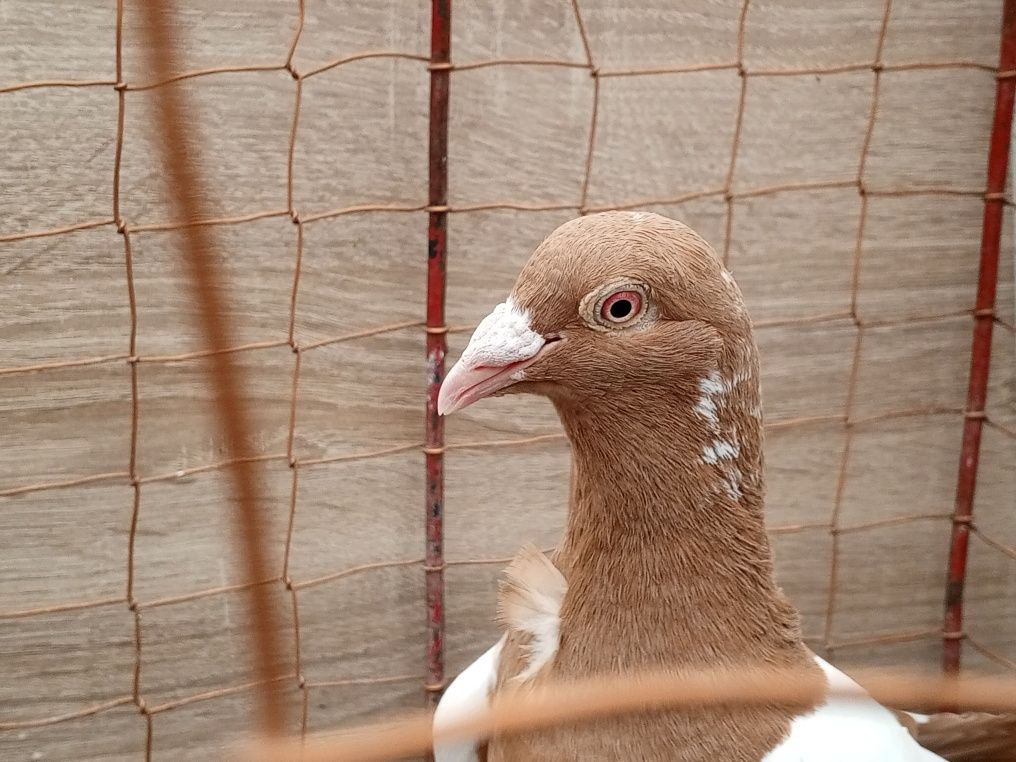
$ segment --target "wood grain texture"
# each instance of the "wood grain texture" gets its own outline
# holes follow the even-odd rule
[[[263,66],[279,70],[207,75],[182,83],[197,112],[191,138],[200,146],[210,215],[276,215],[214,229],[237,344],[272,344],[238,353],[253,408],[274,568],[296,586],[296,606],[281,580],[271,583],[285,617],[294,717],[306,706],[309,731],[331,729],[420,705],[424,664],[423,521],[423,341],[423,321],[426,212],[361,212],[305,222],[292,338],[301,349],[292,452],[299,466],[288,566],[284,565],[294,481],[288,439],[296,355],[287,343],[299,228],[287,214],[288,145],[297,86],[283,66],[297,22],[296,0],[180,0],[184,67]],[[0,497],[0,613],[104,599],[105,606],[0,619],[0,725],[73,713],[132,695],[136,623],[125,602],[133,494],[129,481],[131,398],[129,301],[123,243],[113,224],[73,233],[0,243],[0,369],[112,356],[101,363],[0,376],[0,491],[103,474],[97,482]],[[241,590],[192,595],[241,583],[226,520],[230,508],[221,468],[191,473],[224,457],[200,358],[158,359],[201,349],[174,232],[142,229],[171,222],[151,130],[152,90],[127,91],[120,208],[131,233],[138,316],[138,510],[133,593],[141,606],[140,693],[150,707],[236,686],[236,691],[161,711],[152,716],[152,759],[216,759],[251,727]],[[778,322],[849,312],[860,199],[854,186],[734,199],[729,258],[759,328],[766,413],[772,422],[816,415],[818,422],[768,431],[769,526],[818,525],[774,538],[780,581],[803,611],[805,632],[818,649],[824,635],[832,545],[828,531],[847,431],[843,424],[856,326],[848,317],[803,325]],[[484,203],[564,205],[559,211],[453,211],[449,220],[448,322],[471,327],[504,297],[533,246],[580,207],[594,86],[587,69],[509,65],[452,73],[449,192],[452,208]],[[507,396],[469,409],[447,422],[447,673],[453,676],[494,639],[494,582],[501,565],[460,562],[512,556],[525,541],[552,546],[563,523],[569,452],[560,438],[516,446],[474,447],[561,433],[552,409],[544,400]],[[428,69],[421,60],[368,59],[326,70],[303,81],[293,163],[293,209],[302,219],[359,204],[425,204]],[[741,83],[730,70],[603,78],[587,203],[606,206],[724,187]],[[111,218],[117,93],[108,85],[0,92],[0,237]],[[869,196],[858,276],[857,315],[863,321],[890,321],[966,310],[973,302],[982,201],[975,196]],[[901,630],[935,630],[940,620],[947,522],[932,520],[841,534],[832,640],[862,641],[832,653],[841,665],[936,666],[940,647],[934,638],[874,646],[863,641]],[[987,70],[884,71],[864,182],[872,189],[982,186],[995,80]],[[855,180],[874,78],[862,71],[788,78],[749,78],[734,193],[774,184]],[[838,519],[841,526],[951,510],[962,415],[951,413],[856,425]],[[740,0],[580,0],[593,58],[602,70],[733,63]],[[972,324],[963,316],[865,329],[851,419],[925,407],[962,408]],[[0,88],[34,79],[114,80],[114,0],[7,0],[0,5]],[[748,70],[871,63],[882,4],[753,0],[746,24],[744,63]],[[430,5],[423,0],[307,0],[305,25],[292,65],[300,73],[367,50],[427,55]],[[551,57],[583,63],[586,53],[568,2],[462,2],[455,8],[453,61]],[[883,56],[886,65],[964,60],[995,65],[1000,1],[902,0],[894,3]],[[40,727],[0,730],[0,759],[144,760],[147,721],[131,703]],[[1016,659],[1016,562],[975,537],[968,590],[969,631],[983,644]],[[985,429],[976,516],[987,534],[1014,547],[1015,441],[991,427]],[[1016,429],[1016,342],[996,330],[988,416]],[[687,221],[722,251],[727,233],[727,201],[716,196],[646,208]],[[146,82],[136,17],[127,13],[123,75],[129,86]],[[1002,257],[998,314],[1014,320],[1012,256]],[[406,450],[362,461],[342,458],[402,445]],[[452,359],[464,348],[469,331],[448,335]],[[345,685],[344,681],[396,677],[393,683]],[[1011,219],[1004,227],[1003,251],[1013,251]],[[296,675],[296,617],[303,685]]]

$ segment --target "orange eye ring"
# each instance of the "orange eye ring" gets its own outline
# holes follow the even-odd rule
[[[622,325],[641,315],[643,295],[638,291],[632,290],[622,290],[614,293],[604,299],[600,307],[600,316],[605,322],[617,325]]]

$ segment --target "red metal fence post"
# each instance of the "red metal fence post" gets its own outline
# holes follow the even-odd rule
[[[1009,160],[1016,76],[1016,0],[1004,0],[995,110],[988,157],[987,182],[980,254],[980,268],[974,315],[975,320],[967,402],[954,512],[945,600],[943,667],[948,674],[959,671],[963,630],[963,599],[969,539],[989,373],[1005,191]]]
[[[443,478],[444,421],[437,411],[437,399],[444,372],[447,347],[445,315],[447,216],[447,177],[451,26],[451,0],[432,0],[429,151],[429,207],[426,325],[427,391],[425,445],[426,473],[426,544],[425,567],[428,638],[427,653],[426,691],[429,705],[435,704],[444,685],[444,663],[443,640],[444,633]]]

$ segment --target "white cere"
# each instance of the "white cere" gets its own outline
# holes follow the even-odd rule
[[[468,366],[474,367],[483,365],[502,366],[531,358],[541,349],[545,342],[541,335],[532,330],[528,313],[510,298],[505,302],[498,305],[478,325],[461,357],[461,361]]]

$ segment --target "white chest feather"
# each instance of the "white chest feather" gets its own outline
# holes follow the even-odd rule
[[[871,699],[839,700],[833,699],[818,707],[811,713],[797,717],[792,724],[790,734],[784,742],[765,757],[761,762],[943,762],[942,758],[920,746],[892,713]],[[815,655],[815,660],[825,673],[831,690],[858,690],[858,685],[846,675]]]
[[[764,758],[761,762],[943,762],[942,758],[919,746],[891,713],[872,700],[833,700],[794,720],[788,738]],[[462,673],[449,687],[441,701],[435,716],[436,729],[486,705],[495,684],[499,658],[504,642],[503,638]],[[435,750],[436,762],[478,762],[476,748],[480,738],[439,746]],[[831,689],[856,688],[856,684],[846,675],[816,656],[816,661],[826,674]]]

